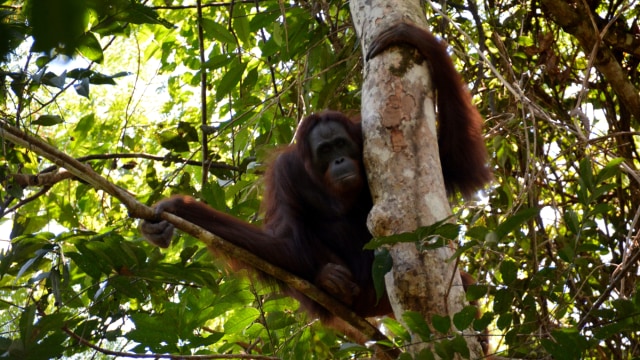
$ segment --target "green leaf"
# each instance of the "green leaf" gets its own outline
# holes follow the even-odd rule
[[[38,68],[41,69],[51,62],[51,58],[48,56],[44,55],[38,57],[35,62]]]
[[[470,357],[470,353],[468,345],[466,341],[462,335],[458,334],[456,334],[456,336],[451,340],[451,344],[454,351],[462,356],[462,358],[467,359]]]
[[[491,323],[494,319],[495,317],[493,312],[485,312],[480,319],[476,319],[473,323],[473,329],[476,331],[483,331],[488,328]]]
[[[534,42],[532,38],[527,36],[518,36],[517,39],[517,43],[523,46],[533,46],[534,44]]]
[[[524,224],[539,215],[539,208],[526,208],[519,211],[515,214],[507,218],[503,223],[499,224],[495,231],[497,235],[499,240],[503,240],[507,235],[519,228]]]
[[[70,56],[73,55],[78,44],[78,40],[83,34],[87,24],[87,3],[82,0],[28,0],[25,5],[25,14],[32,29],[31,34],[34,40],[32,47],[32,51],[37,52],[48,52],[54,48],[60,53]]]
[[[630,326],[629,322],[622,320],[624,321],[620,321],[605,325],[595,330],[594,331],[594,335],[596,339],[605,340],[615,336],[626,331],[633,331],[635,326]]]
[[[372,350],[362,345],[355,343],[345,343],[341,344],[339,349],[334,355],[338,358],[352,358],[352,355],[356,355],[356,358],[363,357],[365,353],[371,355]],[[365,356],[368,357],[370,356]]]
[[[503,330],[507,329],[512,324],[513,320],[513,314],[511,313],[507,313],[500,315],[496,323],[498,329]]]
[[[435,346],[434,346],[436,354],[442,359],[454,359],[455,357],[455,350],[454,350],[452,342],[448,340],[444,339],[435,343]]]
[[[130,74],[128,73],[119,73],[115,75],[111,76],[110,76],[95,72],[91,72],[90,76],[88,78],[89,83],[97,85],[116,85],[116,83],[113,79],[120,76],[126,76],[120,74]]]
[[[435,329],[442,334],[448,334],[449,331],[451,327],[451,321],[449,317],[447,316],[441,316],[436,314],[432,316],[432,324],[434,328]]]
[[[25,342],[26,347],[28,347],[31,341],[37,340],[39,334],[35,333],[34,335],[35,325],[34,327],[36,309],[36,305],[32,304],[24,308],[20,316],[19,325],[20,338]]]
[[[428,324],[425,320],[422,314],[418,312],[408,311],[402,315],[403,320],[407,325],[410,331],[414,333],[419,335],[422,340],[426,342],[431,340],[431,331]]]
[[[225,333],[238,333],[242,331],[259,318],[260,312],[256,309],[252,307],[245,307],[236,310],[227,320],[224,325]]]
[[[20,269],[16,275],[16,279],[18,279],[28,271],[33,265],[37,263],[53,250],[53,246],[49,245],[35,251],[35,255],[25,262],[20,268]]]
[[[235,57],[228,54],[222,54],[220,55],[216,55],[211,57],[205,62],[204,67],[207,69],[213,70],[227,66],[230,66]]]
[[[486,237],[489,231],[487,227],[483,226],[473,226],[465,231],[465,236],[469,238],[481,241],[485,240]]]
[[[508,260],[504,260],[500,265],[500,272],[502,276],[503,283],[506,285],[510,285],[517,279],[517,275],[518,269],[514,261]]]
[[[136,328],[128,333],[128,338],[139,343],[147,346],[151,349],[160,351],[164,349],[163,343],[172,344],[176,344],[179,340],[178,331],[167,331],[167,329],[175,329],[178,323],[171,313],[167,314],[153,314],[142,312],[130,314],[130,317]]]
[[[433,352],[428,348],[424,348],[417,354],[415,358],[413,358],[407,353],[402,353],[401,356],[406,355],[406,359],[405,357],[401,357],[397,360],[435,360],[436,358]]]
[[[474,284],[473,285],[469,285],[466,290],[466,298],[468,301],[472,301],[477,300],[487,295],[490,288],[486,285],[482,285]]]
[[[84,270],[84,272],[96,279],[100,278],[102,274],[110,274],[113,268],[106,258],[106,255],[99,249],[99,245],[96,245],[86,239],[82,239],[75,242],[76,249],[78,250],[78,253],[72,252],[68,252],[67,255],[80,267]]]
[[[59,76],[51,72],[47,72],[39,77],[39,73],[33,76],[34,82],[41,82],[41,83],[49,86],[53,86],[59,89],[64,89],[67,76],[67,71],[65,70]]]
[[[419,236],[414,232],[408,232],[399,234],[387,236],[375,238],[365,245],[364,248],[365,249],[371,250],[379,248],[385,245],[392,245],[398,243],[416,242],[420,240]]]
[[[243,81],[242,85],[243,87],[243,91],[247,93],[250,93],[256,85],[258,80],[258,72],[256,68],[252,68],[254,69],[249,70]]]
[[[240,82],[246,68],[247,64],[236,61],[235,60],[227,73],[226,73],[220,81],[218,86],[216,90],[216,100],[219,101],[229,94]]]
[[[500,314],[509,311],[511,308],[514,296],[512,292],[508,289],[500,289],[496,291],[494,299],[494,305],[493,309],[495,312]]]
[[[376,292],[378,302],[385,293],[385,282],[384,277],[392,268],[393,264],[393,260],[388,250],[384,248],[380,248],[374,252],[374,261],[372,267],[372,274],[374,286]]]
[[[596,175],[595,181],[598,185],[609,179],[621,173],[620,164],[624,163],[624,158],[615,158],[606,164],[605,167],[600,170]]]
[[[101,45],[96,37],[93,33],[87,32],[80,39],[78,46],[78,51],[84,56],[88,59],[95,62],[100,63],[104,60],[104,56]]]
[[[542,342],[543,347],[552,355],[554,359],[567,360],[578,359],[582,359],[582,352],[590,345],[581,334],[575,329],[571,328],[572,329],[557,329],[552,331],[552,336],[555,341],[548,339],[543,339]]]
[[[275,23],[273,24],[272,25],[272,30],[271,32],[273,41],[274,41],[277,46],[277,47],[281,47],[283,43],[282,33],[281,26],[279,23]]]
[[[171,129],[163,131],[159,134],[160,145],[166,149],[171,150],[177,152],[189,152],[190,148],[187,141],[186,141],[175,131]]]
[[[108,280],[108,285],[117,291],[117,293],[125,296],[131,299],[135,299],[139,301],[144,301],[146,295],[144,287],[139,285],[135,284],[135,279],[132,277],[119,276],[115,276]]]
[[[382,237],[375,238],[365,245],[364,249],[375,249],[383,246],[384,245],[392,245],[396,243],[416,242],[425,241],[431,241],[435,240],[437,247],[442,247],[444,242],[448,244],[448,240],[454,239],[459,235],[460,229],[460,225],[451,223],[450,218],[446,218],[429,226],[418,228],[416,231],[403,233]]]
[[[230,44],[235,45],[236,43],[235,37],[233,35],[227,28],[208,18],[202,18],[202,25],[206,35],[208,38],[212,38],[224,44]]]
[[[557,281],[557,269],[553,267],[545,267],[538,270],[534,275],[534,276],[530,278],[530,283],[528,287],[533,288],[541,286],[544,284],[549,282],[554,283]]]
[[[168,21],[161,18],[155,10],[140,3],[131,1],[126,8],[119,9],[115,14],[114,19],[136,24],[157,24],[162,25],[169,30],[175,26]]]
[[[187,141],[192,142],[197,142],[199,141],[199,137],[198,132],[193,125],[190,124],[186,122],[181,122],[178,123],[177,131],[181,136],[181,137]]]
[[[96,85],[116,85],[115,78],[128,76],[133,74],[129,72],[119,72],[113,75],[106,75],[92,70],[86,69],[80,69],[76,68],[68,72],[67,76],[78,80],[85,79],[89,79],[89,83]]]
[[[597,186],[593,189],[592,196],[592,200],[596,200],[603,196],[604,195],[614,191],[619,187],[619,184],[611,183],[613,184],[606,184],[598,186]],[[597,204],[600,205],[604,205],[602,204]]]
[[[251,27],[250,30],[257,33],[260,29],[267,29],[276,24],[280,25],[282,23],[278,21],[278,17],[281,15],[279,11],[268,11],[266,12],[260,12],[254,15],[250,22]]]
[[[74,88],[77,94],[87,98],[89,98],[90,84],[89,79],[87,78],[83,78],[74,84]]]
[[[146,171],[145,172],[145,181],[150,188],[153,189],[158,189],[162,183],[158,180],[158,176],[156,170],[154,166],[150,165],[145,167]]]
[[[95,124],[96,119],[94,113],[90,113],[90,114],[84,116],[80,119],[76,125],[73,130],[73,132],[80,136],[87,136],[92,129]]]
[[[221,332],[215,332],[207,331],[206,337],[200,336],[195,336],[189,339],[189,343],[193,348],[210,346],[218,342],[223,338],[225,334]]]
[[[453,318],[453,322],[457,330],[463,330],[469,328],[475,319],[478,312],[478,309],[474,306],[465,306],[459,313],[454,314]]]
[[[411,335],[402,324],[395,319],[385,317],[382,319],[382,323],[385,327],[387,329],[398,338],[399,338],[405,342],[411,342]]]
[[[578,215],[571,209],[567,209],[564,215],[564,221],[568,229],[574,234],[578,234],[581,228],[580,224],[580,220],[578,219]]]
[[[590,217],[602,215],[607,215],[615,211],[615,207],[613,204],[605,202],[601,202],[594,205],[585,216],[586,217]]]
[[[583,184],[586,189],[593,189],[594,185],[594,181],[592,165],[589,157],[585,157],[580,160],[579,167],[579,181]]]
[[[62,300],[61,291],[61,275],[59,269],[52,269],[49,273],[49,279],[51,283],[51,286],[55,301],[55,305],[57,306],[61,306],[63,302]]]
[[[250,26],[248,18],[246,12],[244,11],[244,7],[237,7],[235,16],[234,16],[232,24],[234,30],[243,44],[247,44],[251,42],[252,36],[253,36],[250,30]]]
[[[43,115],[31,123],[34,125],[45,126],[51,126],[59,124],[64,122],[63,118],[57,115]]]

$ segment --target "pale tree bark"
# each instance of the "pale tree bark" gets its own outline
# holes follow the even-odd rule
[[[374,202],[368,225],[375,237],[412,231],[452,216],[445,190],[438,152],[434,98],[428,68],[402,56],[399,51],[388,51],[365,63],[364,82],[362,88],[362,118],[365,143],[364,158]],[[459,274],[453,261],[447,261],[454,255],[450,247],[420,252],[414,244],[398,244],[389,249],[393,259],[393,270],[385,277],[387,290],[398,320],[406,310],[423,313],[428,324],[434,314],[452,317],[467,304]],[[412,22],[426,28],[426,21],[419,0],[386,1],[380,0],[351,0],[350,5],[355,27],[366,55],[371,42],[380,31],[400,21]],[[482,350],[475,336],[469,330],[463,330],[473,358],[482,358]],[[410,352],[416,353],[427,347],[433,349],[433,343],[425,343],[415,334]]]

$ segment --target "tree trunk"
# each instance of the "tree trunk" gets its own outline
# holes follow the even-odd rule
[[[377,237],[411,231],[452,216],[445,190],[438,152],[434,98],[428,69],[424,61],[416,64],[412,58],[403,58],[398,50],[385,52],[365,63],[362,91],[362,117],[364,137],[364,160],[374,201],[368,224],[373,235]],[[466,302],[459,274],[453,261],[446,262],[453,256],[453,249],[446,247],[422,252],[412,243],[396,244],[389,249],[393,259],[393,268],[385,278],[387,290],[397,319],[402,319],[402,314],[408,311],[421,312],[429,324],[433,315],[453,316],[465,306]],[[370,43],[381,30],[401,21],[408,21],[426,27],[424,13],[418,0],[387,1],[377,0],[351,0],[350,5],[355,27],[361,42],[363,51],[366,55]],[[483,357],[481,347],[474,336],[465,336],[473,358]],[[408,350],[415,354],[426,348],[433,349],[434,343],[424,343],[417,335],[413,335],[413,346]]]

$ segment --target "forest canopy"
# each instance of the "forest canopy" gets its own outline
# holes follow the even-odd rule
[[[291,143],[297,123],[306,115],[328,108],[354,115],[360,107],[363,59],[346,1],[276,1],[0,0],[0,358],[33,359],[128,356],[235,355],[254,358],[317,359],[370,357],[370,349],[355,344],[299,311],[297,303],[266,284],[230,271],[195,238],[179,231],[168,250],[150,246],[140,235],[134,207],[113,194],[125,194],[148,206],[175,193],[193,196],[219,210],[255,224],[261,224],[262,175],[277,148]],[[455,263],[478,281],[467,290],[467,300],[478,300],[482,317],[453,316],[454,325],[489,330],[491,351],[503,357],[572,359],[585,358],[630,359],[640,357],[640,290],[639,274],[640,164],[636,141],[640,132],[640,3],[629,0],[468,1],[426,2],[423,10],[431,31],[446,44],[485,121],[484,132],[494,180],[473,199],[451,199],[457,227],[446,225],[400,238],[428,248],[435,235],[457,244]],[[444,340],[435,350],[442,359],[464,351],[450,334],[450,319],[431,318],[430,326],[409,314],[400,321],[388,318],[380,320],[391,346],[402,348],[410,342],[409,330],[423,335],[422,341]]]

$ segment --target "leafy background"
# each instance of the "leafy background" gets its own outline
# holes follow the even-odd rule
[[[448,42],[453,59],[466,80],[483,115],[495,182],[474,201],[453,203],[465,236],[458,236],[460,265],[479,280],[468,292],[469,299],[480,299],[483,317],[474,325],[478,330],[489,324],[492,349],[505,356],[525,358],[597,358],[628,359],[640,357],[640,297],[638,293],[638,226],[640,195],[636,142],[640,111],[638,67],[640,56],[639,4],[634,1],[490,1],[449,2],[424,8],[432,31]],[[0,0],[0,115],[4,121],[86,163],[110,181],[149,204],[174,193],[191,194],[224,211],[252,222],[260,223],[261,174],[273,148],[290,142],[296,125],[304,115],[327,107],[354,113],[359,108],[362,59],[346,2],[261,0],[224,2],[99,0]],[[14,145],[2,137],[0,205],[0,355],[13,359],[102,358],[131,354],[215,355],[228,353],[292,359],[357,357],[367,352],[297,311],[297,303],[252,280],[231,274],[195,239],[180,234],[169,249],[161,251],[144,243],[126,209],[117,199],[94,189],[26,148]],[[385,329],[398,347],[409,342],[406,330],[394,320],[385,319]],[[432,319],[434,334],[425,329],[423,341],[438,339],[450,330],[438,319]],[[457,349],[445,344],[436,350],[445,358]],[[409,314],[404,320],[411,328],[425,325]]]

